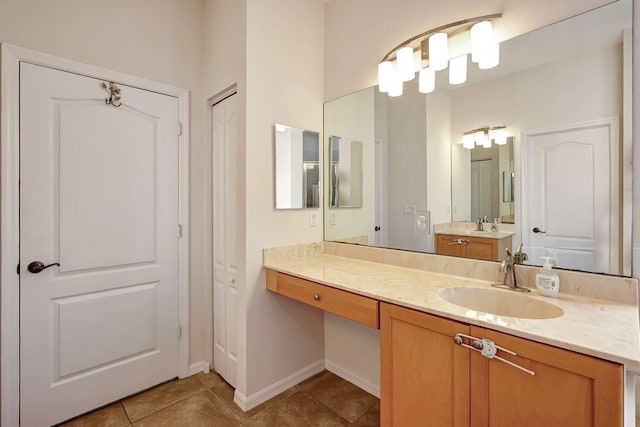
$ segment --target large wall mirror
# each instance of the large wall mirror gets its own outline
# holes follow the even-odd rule
[[[347,140],[362,141],[362,206],[351,209],[335,209],[330,196],[325,194],[325,240],[435,253],[439,234],[454,231],[482,237],[477,218],[498,222],[499,237],[508,236],[513,251],[522,243],[531,265],[542,265],[541,255],[554,255],[559,268],[629,276],[631,272],[631,124],[631,54],[632,0],[621,0],[501,43],[500,66],[479,72],[471,66],[466,84],[449,85],[447,71],[437,72],[435,92],[420,95],[415,80],[406,84],[403,96],[391,97],[373,87],[325,103],[325,135],[338,135]],[[464,144],[466,137],[482,128],[495,144],[484,146]],[[324,168],[325,183],[330,188],[331,170]],[[501,129],[501,137],[493,136],[494,129]]]
[[[275,129],[275,209],[287,209],[318,208],[320,203],[319,193],[320,169],[319,133],[307,130],[276,124]]]

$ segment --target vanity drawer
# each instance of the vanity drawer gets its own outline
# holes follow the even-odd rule
[[[379,302],[373,299],[337,289],[331,287],[267,269],[266,274],[267,289],[307,304],[349,319],[373,328],[379,329]]]

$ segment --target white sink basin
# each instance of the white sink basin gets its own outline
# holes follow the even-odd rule
[[[559,317],[564,314],[563,310],[559,307],[551,303],[544,301],[519,293],[515,291],[479,288],[465,287],[455,287],[439,290],[439,296],[443,299],[456,305],[478,311],[517,318],[536,319],[547,319]]]

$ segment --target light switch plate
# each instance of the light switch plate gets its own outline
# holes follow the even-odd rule
[[[404,205],[403,208],[403,214],[406,215],[416,215],[416,206],[414,205]]]

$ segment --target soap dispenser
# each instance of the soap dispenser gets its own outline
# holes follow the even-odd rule
[[[559,290],[559,276],[552,268],[550,261],[551,257],[540,257],[545,260],[545,262],[543,267],[536,275],[535,281],[537,290],[540,295],[557,298]]]

